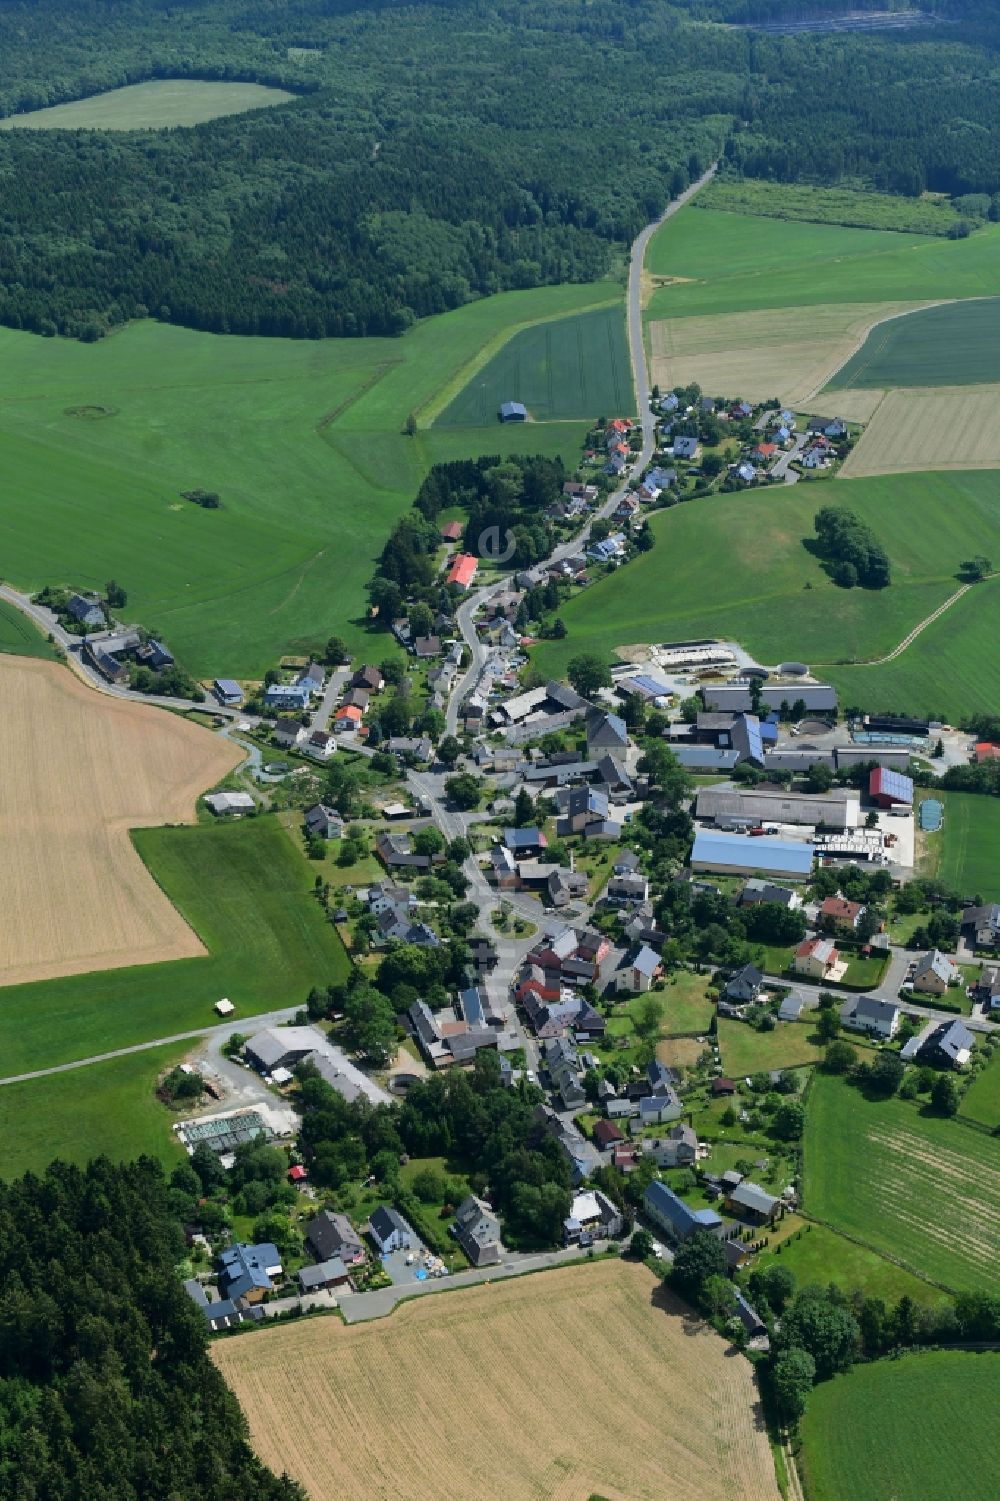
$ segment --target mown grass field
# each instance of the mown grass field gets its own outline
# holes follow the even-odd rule
[[[802,1425],[804,1480],[809,1501],[928,1501],[990,1501],[996,1494],[997,1444],[994,1424],[981,1418],[1000,1403],[1000,1353],[943,1351],[921,1353],[858,1367],[814,1389]]]
[[[790,222],[689,206],[665,223],[651,242],[646,267],[651,276],[682,279],[653,293],[647,309],[648,318],[745,311],[756,308],[802,306],[840,302],[892,301],[993,296],[1000,293],[1000,226],[991,225],[960,241],[894,232]]]
[[[721,1017],[718,1023],[718,1040],[724,1073],[737,1077],[751,1075],[756,1071],[788,1068],[814,1063],[823,1050],[813,1039],[816,1031],[812,1022],[779,1023],[772,1031],[759,1032],[748,1024]]]
[[[149,322],[134,324],[93,346],[0,329],[0,460],[6,481],[0,503],[5,578],[30,590],[52,580],[99,588],[113,576],[129,591],[129,614],[164,636],[182,663],[197,676],[259,677],[282,653],[314,650],[335,632],[356,650],[365,644],[364,587],[385,537],[412,500],[427,469],[439,459],[530,450],[562,455],[573,466],[579,455],[586,424],[482,429],[403,432],[406,418],[456,386],[483,350],[493,351],[517,327],[621,298],[619,286],[611,282],[503,294],[421,323],[401,339],[307,341],[217,336]],[[199,487],[219,492],[223,508],[210,512],[181,499],[181,491]]]
[[[925,859],[920,869],[935,876],[962,896],[981,896],[984,901],[1000,899],[1000,800],[968,793],[934,793],[945,804],[944,822],[939,832],[924,836]]]
[[[912,233],[942,235],[961,217],[947,197],[911,199],[899,196],[840,187],[832,188],[751,179],[729,180],[715,178],[695,199],[698,208],[791,220]]]
[[[898,1098],[874,1103],[842,1080],[817,1073],[810,1089],[804,1145],[804,1212],[898,1260],[916,1274],[958,1291],[977,1287],[992,1273],[1000,1224],[1000,1142],[956,1121],[922,1113],[921,1107]]]
[[[154,1156],[173,1167],[184,1155],[171,1131],[173,1116],[156,1098],[154,1091],[159,1075],[179,1062],[190,1049],[182,1044],[173,1044],[60,1074],[0,1088],[0,1177],[13,1177],[27,1171],[41,1172],[55,1157],[80,1164],[101,1153],[120,1160],[144,1154]]]
[[[588,1496],[627,1497],[634,1501],[778,1501],[778,1487],[750,1364],[728,1356],[726,1343],[661,1288],[647,1267],[614,1259],[411,1300],[390,1320],[346,1327],[330,1319],[271,1328],[257,1338],[216,1341],[212,1357],[241,1402],[256,1452],[276,1471],[293,1474],[313,1497],[349,1496],[355,1501],[502,1496],[505,1501],[581,1501]],[[600,1418],[580,1395],[581,1372],[601,1372],[602,1398]],[[488,1393],[491,1400],[456,1401],[456,1393]]]
[[[842,389],[923,386],[954,386],[1000,382],[1000,298],[985,298],[923,309],[882,324],[873,330],[857,353],[834,374],[826,389],[832,393]],[[948,417],[942,414],[938,420],[947,426]]]
[[[0,129],[91,130],[129,131],[194,125],[223,116],[233,115],[288,102],[296,97],[287,91],[253,83],[207,82],[185,79],[148,81],[105,92],[91,97],[0,119]]]
[[[133,841],[152,874],[208,949],[208,957],[92,973],[0,990],[0,1046],[6,1076],[214,1024],[214,1002],[226,995],[235,1003],[234,1030],[255,1013],[303,1003],[311,986],[343,980],[348,970],[347,954],[312,894],[313,870],[274,817],[266,816],[234,823],[137,830]]]
[[[873,1251],[819,1224],[805,1222],[800,1239],[793,1237],[782,1242],[780,1256],[774,1248],[760,1253],[753,1263],[755,1270],[777,1262],[795,1275],[799,1287],[815,1284],[823,1286],[834,1283],[848,1293],[859,1291],[866,1297],[880,1297],[890,1305],[904,1295],[923,1305],[931,1305],[941,1302],[944,1296],[941,1291]]]
[[[0,653],[5,653],[54,660],[56,653],[45,637],[16,609],[0,599]]]
[[[534,423],[636,414],[636,406],[623,307],[620,301],[613,306],[538,325],[515,334],[471,380],[436,419],[436,427],[477,428],[498,424],[498,409],[504,400],[522,401]],[[523,431],[522,444],[530,445],[532,431]]]
[[[990,707],[1000,696],[1000,659],[987,647],[997,632],[1000,589],[993,583],[977,586],[888,667],[851,668],[847,662],[886,655],[922,620],[955,591],[960,560],[982,550],[983,538],[993,534],[1000,518],[1000,494],[992,474],[970,472],[809,483],[697,500],[654,513],[650,522],[657,540],[654,549],[570,599],[560,609],[568,636],[533,648],[533,657],[543,675],[560,676],[574,654],[593,651],[610,661],[617,647],[707,636],[738,639],[765,664],[799,657],[836,683],[845,702],[873,708],[906,707],[914,713],[931,706],[948,718]],[[814,513],[824,504],[846,505],[863,517],[889,551],[894,581],[885,591],[838,590],[802,543],[811,536]]]
[[[995,1055],[993,1061],[981,1071],[963,1096],[959,1109],[959,1115],[994,1129],[1000,1125],[1000,1057]]]

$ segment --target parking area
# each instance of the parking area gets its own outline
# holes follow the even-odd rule
[[[449,1275],[442,1261],[414,1235],[410,1250],[400,1249],[384,1255],[380,1258],[384,1270],[391,1278],[394,1286],[406,1286],[440,1279]]]

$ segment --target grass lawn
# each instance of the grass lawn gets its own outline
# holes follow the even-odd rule
[[[925,1282],[866,1247],[857,1244],[821,1225],[804,1222],[800,1239],[791,1238],[784,1243],[780,1256],[770,1249],[759,1254],[754,1263],[754,1268],[761,1268],[775,1260],[794,1273],[799,1286],[835,1283],[846,1292],[860,1290],[865,1296],[882,1298],[890,1305],[906,1294],[919,1304],[935,1304],[943,1299],[940,1290]]]
[[[709,976],[695,974],[688,971],[678,971],[666,978],[664,991],[653,993],[660,995],[665,1002],[665,1013],[660,1035],[667,1037],[691,1035],[703,1035],[707,1032],[715,1008],[714,1003],[706,994]]]
[[[652,275],[684,279],[655,292],[646,310],[650,319],[840,302],[893,301],[990,296],[997,292],[1000,279],[1000,228],[991,225],[961,242],[895,232],[793,222],[689,206],[666,222],[651,242],[646,265]]]
[[[135,846],[161,886],[210,951],[204,957],[4,988],[0,993],[0,1041],[6,1074],[18,1073],[209,1025],[217,1020],[211,1007],[224,995],[235,1002],[234,1030],[255,1013],[303,1003],[311,986],[345,979],[350,964],[340,939],[311,894],[314,872],[274,817],[264,816],[239,822],[135,831]]]
[[[727,1018],[719,1018],[718,1037],[724,1073],[737,1078],[763,1070],[781,1069],[814,1063],[821,1055],[823,1046],[812,1040],[815,1036],[814,1022],[779,1022],[772,1031],[758,1032],[748,1024]]]
[[[979,1414],[995,1410],[1000,1398],[1000,1354],[994,1352],[931,1351],[860,1366],[815,1388],[801,1426],[806,1492],[811,1501],[928,1501],[990,1501],[996,1494],[997,1441],[993,1424],[979,1420]],[[961,1433],[960,1449],[956,1449],[955,1433]]]
[[[559,611],[567,627],[566,639],[543,642],[533,649],[533,662],[544,676],[563,676],[572,656],[591,651],[610,661],[617,647],[706,636],[735,638],[766,663],[785,659],[794,639],[797,653],[838,686],[843,701],[876,709],[904,705],[913,713],[932,708],[950,719],[987,707],[1000,698],[1000,659],[989,647],[1000,622],[1000,581],[981,584],[947,612],[895,661],[885,668],[849,665],[887,653],[957,588],[956,571],[961,558],[973,555],[1000,522],[1000,494],[990,471],[827,481],[705,498],[653,514],[654,548],[565,602]],[[885,591],[837,589],[803,543],[813,535],[812,518],[822,504],[848,505],[867,522],[889,551],[894,581]],[[888,690],[893,683],[908,684],[907,693]]]
[[[959,1109],[960,1115],[992,1128],[1000,1126],[1000,1054],[994,1054],[993,1060],[985,1069],[981,1070],[963,1096]]]
[[[1000,897],[1000,800],[975,794],[952,792],[934,793],[944,804],[944,820],[940,832],[923,835],[925,855],[921,873],[934,875],[961,896],[981,896],[986,902]]]
[[[888,321],[873,330],[857,353],[836,372],[826,389],[832,393],[840,390],[922,386],[950,386],[1000,381],[1000,298],[945,304],[916,311],[906,316]]]
[[[186,79],[160,79],[123,87],[71,102],[7,117],[0,124],[1,129],[117,130],[122,131],[191,126],[213,119],[289,102],[297,96],[286,91],[253,83],[206,82]]]
[[[538,325],[516,334],[480,369],[438,417],[435,426],[482,428],[496,422],[499,406],[506,400],[518,400],[527,407],[530,420],[542,422],[636,414],[636,405],[625,326],[624,309],[620,299],[615,305]],[[531,451],[531,432],[522,435],[525,451]]]
[[[154,1097],[157,1076],[184,1057],[190,1046],[173,1044],[68,1072],[0,1088],[0,1176],[13,1177],[30,1170],[40,1172],[56,1157],[81,1164],[101,1153],[120,1160],[148,1153],[171,1167],[184,1158],[170,1129],[175,1116]]]
[[[0,653],[4,653],[55,660],[57,654],[47,640],[22,613],[4,601],[0,601]]]
[[[874,1102],[839,1078],[816,1074],[809,1094],[804,1149],[804,1208],[808,1214],[901,1260],[915,1273],[957,1290],[977,1287],[992,1270],[1000,1224],[1000,1143],[956,1121],[935,1117],[913,1103],[896,1099]]]
[[[896,195],[840,188],[817,187],[804,184],[786,184],[750,179],[732,181],[716,179],[697,196],[698,208],[789,220],[925,234],[944,234],[960,217],[948,198],[904,198]]]
[[[585,424],[563,423],[526,433],[521,426],[431,430],[423,414],[440,392],[465,384],[473,362],[525,324],[573,313],[621,296],[616,282],[500,294],[421,323],[400,339],[295,340],[217,336],[150,322],[135,323],[94,345],[0,329],[0,461],[6,481],[0,503],[5,578],[29,590],[51,581],[93,588],[116,576],[129,591],[129,614],[165,637],[183,665],[197,676],[258,677],[284,653],[303,654],[338,633],[354,651],[365,646],[364,587],[387,532],[412,501],[428,467],[440,459],[529,451],[562,453],[572,467],[578,460]],[[182,499],[180,492],[198,487],[218,491],[222,509],[207,511]],[[412,439],[402,431],[411,411],[422,425]],[[380,635],[367,651],[384,651],[389,638]]]

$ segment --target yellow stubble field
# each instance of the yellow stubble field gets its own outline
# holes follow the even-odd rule
[[[170,712],[98,693],[58,663],[0,655],[0,845],[0,985],[203,954],[199,940],[154,881],[130,843],[129,828],[194,821],[196,797],[240,761],[239,749]]]
[[[298,1477],[315,1501],[336,1497],[371,1501],[585,1501],[593,1495],[624,1501],[779,1501],[774,1469],[750,1365],[664,1291],[647,1268],[615,1259],[416,1299],[381,1321],[346,1327],[328,1318],[213,1344],[213,1357],[245,1409],[255,1450],[272,1469]]]
[[[889,390],[877,406],[862,437],[841,470],[842,477],[849,478],[930,470],[1000,468],[1000,385],[965,385],[953,387],[926,387]],[[837,391],[824,399],[839,409],[843,399],[859,393]]]
[[[882,302],[782,308],[654,321],[649,326],[652,380],[665,389],[695,381],[707,392],[757,401],[775,397],[795,407],[808,403],[863,342],[875,324],[928,304],[916,302]],[[853,397],[851,419],[864,422],[883,392],[835,393],[833,405],[849,394]]]

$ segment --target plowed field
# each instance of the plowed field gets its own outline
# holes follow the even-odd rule
[[[238,762],[240,751],[197,726],[162,710],[96,693],[59,664],[2,655],[0,662],[0,827],[3,845],[0,873],[0,985],[204,954],[199,939],[155,883],[129,841],[129,828],[193,821],[196,797]]]
[[[265,1463],[298,1477],[317,1501],[343,1496],[359,1501],[585,1501],[594,1493],[618,1501],[775,1501],[779,1495],[750,1367],[712,1331],[695,1324],[643,1266],[610,1261],[414,1300],[383,1321],[348,1327],[327,1319],[215,1344],[212,1353],[248,1415],[253,1443]]]

